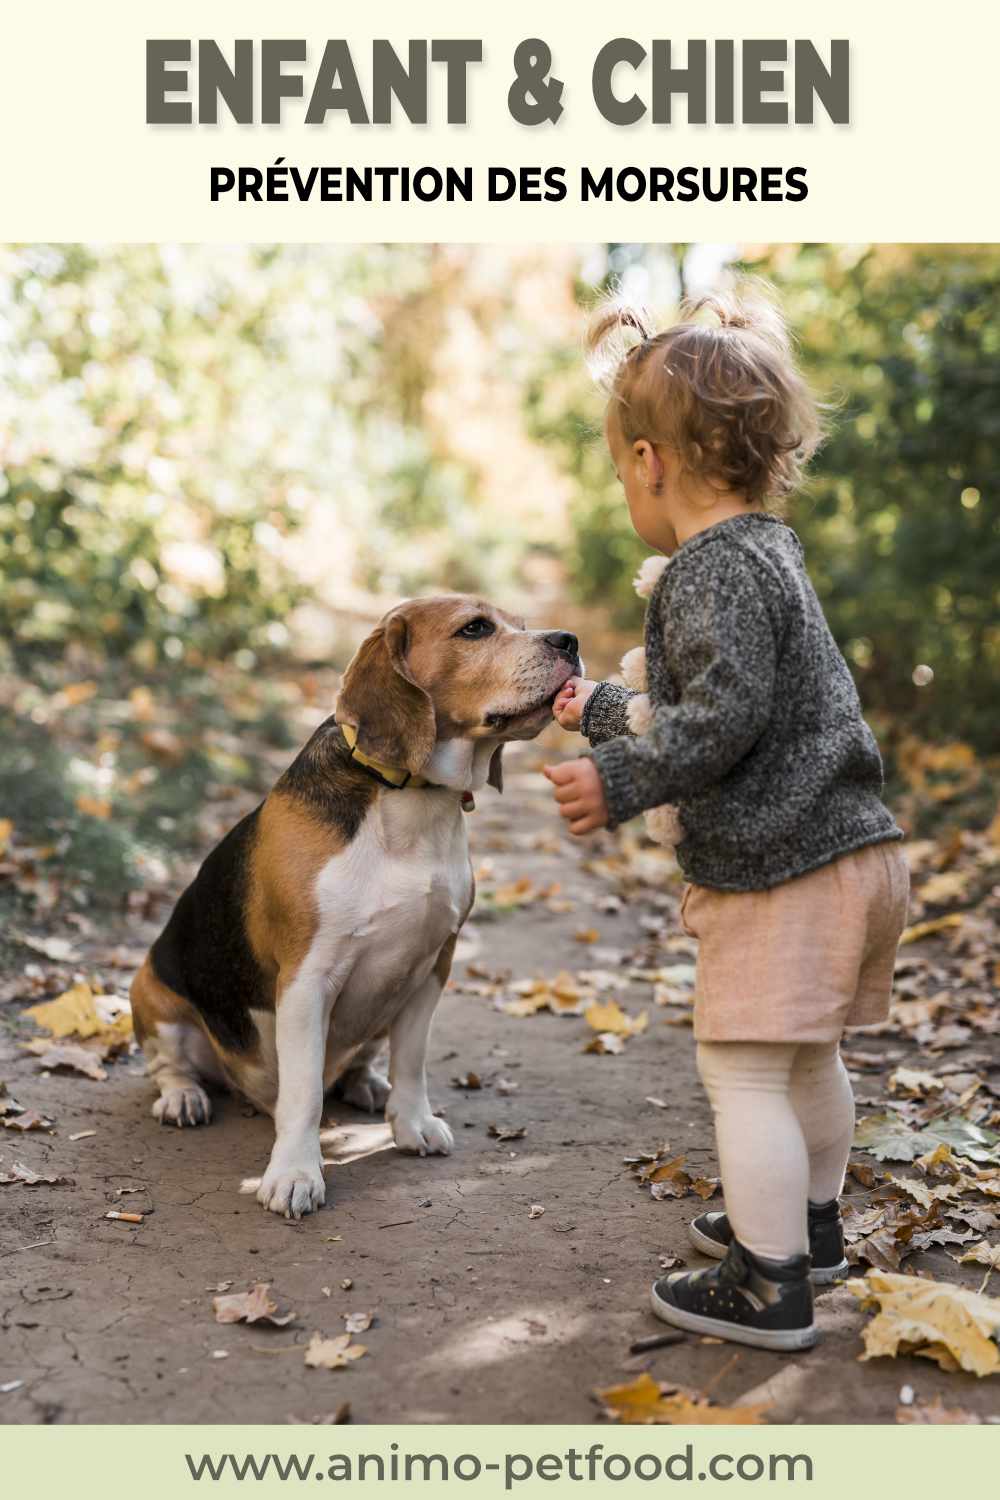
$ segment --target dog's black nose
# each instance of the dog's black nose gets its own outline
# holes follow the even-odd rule
[[[578,659],[579,653],[578,649],[579,645],[578,638],[573,633],[558,631],[552,631],[545,634],[544,639],[558,651],[574,662]]]

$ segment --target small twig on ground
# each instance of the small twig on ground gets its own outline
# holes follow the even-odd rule
[[[637,1355],[654,1349],[670,1346],[685,1341],[688,1335],[684,1331],[676,1330],[642,1338],[635,1341],[629,1346],[629,1355]]]
[[[706,1398],[711,1389],[716,1386],[729,1371],[740,1357],[740,1352],[736,1351],[730,1358],[702,1388],[701,1395]]]
[[[378,1230],[414,1224],[416,1221],[412,1219],[400,1221],[395,1221],[377,1226]]]

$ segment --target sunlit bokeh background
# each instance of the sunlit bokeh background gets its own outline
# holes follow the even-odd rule
[[[580,355],[587,305],[613,282],[669,320],[680,302],[746,270],[769,280],[786,308],[813,386],[832,407],[831,435],[789,517],[805,542],[810,569],[893,767],[923,765],[931,745],[952,767],[996,755],[1000,603],[1000,249],[994,246],[557,245],[553,246],[13,246],[0,249],[0,793],[20,801],[24,821],[64,803],[70,822],[88,808],[82,849],[129,829],[147,851],[191,818],[194,756],[207,786],[241,781],[249,726],[270,736],[278,756],[296,739],[285,708],[291,691],[325,709],[328,686],[364,630],[399,597],[436,588],[479,590],[543,623],[573,623],[594,669],[609,670],[642,624],[630,579],[641,555],[600,437],[601,403]]]

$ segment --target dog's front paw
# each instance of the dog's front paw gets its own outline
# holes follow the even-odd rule
[[[359,1109],[371,1113],[381,1113],[385,1108],[391,1089],[388,1079],[374,1069],[366,1066],[350,1071],[343,1080],[342,1095],[345,1101]]]
[[[390,1120],[394,1141],[398,1149],[424,1156],[431,1154],[450,1154],[454,1141],[451,1128],[442,1120],[428,1113],[424,1115],[396,1115]]]
[[[212,1118],[212,1106],[207,1094],[199,1085],[193,1083],[168,1089],[152,1105],[152,1115],[163,1125],[173,1124],[179,1127],[209,1124]]]
[[[266,1209],[289,1218],[298,1219],[322,1206],[325,1201],[325,1183],[320,1165],[305,1164],[284,1167],[269,1164],[257,1192],[257,1199]]]

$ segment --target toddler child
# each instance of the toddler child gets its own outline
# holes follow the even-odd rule
[[[694,1022],[698,1067],[713,1109],[726,1211],[701,1214],[689,1228],[695,1246],[722,1263],[704,1270],[667,1275],[652,1288],[652,1311],[677,1327],[778,1350],[804,1348],[815,1342],[812,1287],[847,1273],[839,1203],[854,1129],[854,1100],[838,1046],[846,1027],[878,1023],[888,1014],[896,946],[906,918],[909,873],[897,842],[903,836],[881,800],[883,767],[849,670],[829,631],[794,532],[765,506],[793,492],[820,436],[817,406],[796,367],[785,325],[770,303],[707,298],[667,331],[651,334],[641,316],[614,305],[598,314],[590,348],[611,355],[606,437],[636,533],[668,560],[648,601],[644,636],[650,709],[646,733],[632,735],[626,718],[630,692],[609,682],[570,681],[555,702],[556,719],[590,739],[590,755],[546,771],[573,834],[618,825],[652,807],[677,803],[683,834],[676,853],[687,880],[680,920],[699,945]]]

